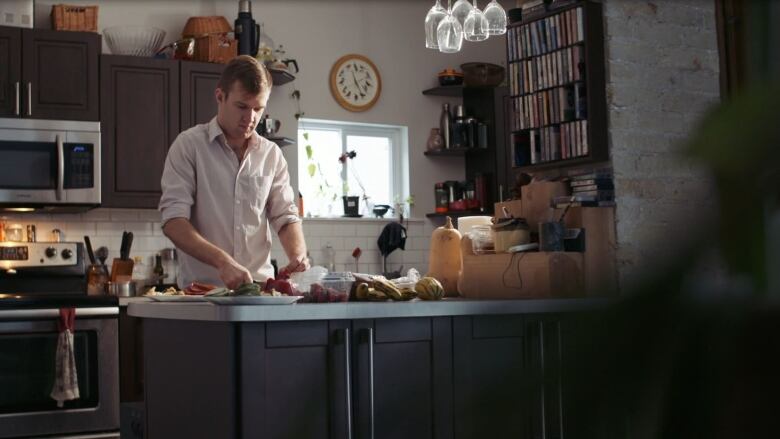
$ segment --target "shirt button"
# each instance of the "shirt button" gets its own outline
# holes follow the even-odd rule
[[[236,203],[237,205],[240,204],[240,200],[236,200]]]

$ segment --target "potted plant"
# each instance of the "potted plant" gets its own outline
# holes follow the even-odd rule
[[[343,182],[343,196],[342,196],[344,212],[344,217],[359,217],[360,196],[348,195],[349,191],[348,181],[345,179]],[[363,184],[356,169],[353,167],[351,171],[362,191],[362,197],[365,203],[368,203],[368,197]],[[344,165],[347,165],[347,160],[353,160],[357,155],[354,150],[340,154],[338,161]]]

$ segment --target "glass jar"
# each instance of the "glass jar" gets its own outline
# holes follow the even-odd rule
[[[473,225],[469,234],[469,236],[472,242],[472,250],[474,254],[478,255],[490,253],[494,253],[494,238],[491,225]]]
[[[448,211],[449,203],[449,194],[447,188],[443,182],[435,183],[435,213],[445,213]]]
[[[107,268],[105,265],[97,264],[92,264],[88,267],[87,274],[87,295],[100,295],[105,294],[106,285],[109,279]]]
[[[5,231],[6,233],[6,240],[14,242],[22,242],[24,237],[24,228],[19,224],[11,224],[6,227]]]

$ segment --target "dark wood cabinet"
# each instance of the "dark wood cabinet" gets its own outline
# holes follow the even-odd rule
[[[0,117],[24,117],[28,118],[97,121],[100,117],[98,92],[99,56],[101,44],[100,34],[86,32],[65,32],[49,30],[0,27]]]
[[[452,390],[452,342],[451,319],[446,317],[433,318],[405,318],[353,321],[355,408],[354,412],[356,437],[384,439],[400,438],[411,439],[440,439],[453,438]]]
[[[0,116],[6,117],[21,116],[21,88],[22,84],[21,73],[21,29],[17,28],[5,27],[0,26]]]
[[[242,438],[340,438],[349,437],[348,432],[351,427],[350,334],[349,321],[304,321],[300,322],[287,322],[247,324],[241,327],[241,350],[244,354],[241,371],[241,406],[253,415],[241,417]]]
[[[164,60],[126,56],[104,55],[101,60],[101,139],[103,150],[102,170],[103,174],[102,207],[156,208],[161,194],[160,181],[168,148],[179,133],[179,61]]]
[[[524,368],[525,339],[522,316],[510,315],[506,316],[487,316],[457,317],[453,319],[454,393],[454,425],[459,437],[466,438],[499,437],[528,438],[528,388]]]
[[[217,113],[217,105],[215,91],[221,74],[225,66],[220,64],[181,61],[181,68],[181,132],[198,124],[209,122]]]

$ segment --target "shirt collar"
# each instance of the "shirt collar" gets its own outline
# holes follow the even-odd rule
[[[213,142],[222,135],[222,143],[226,144],[226,138],[222,129],[217,121],[217,117],[215,115],[208,124],[207,130],[209,142]],[[249,142],[247,150],[258,149],[261,144],[261,139],[259,135],[255,132],[253,132]]]

